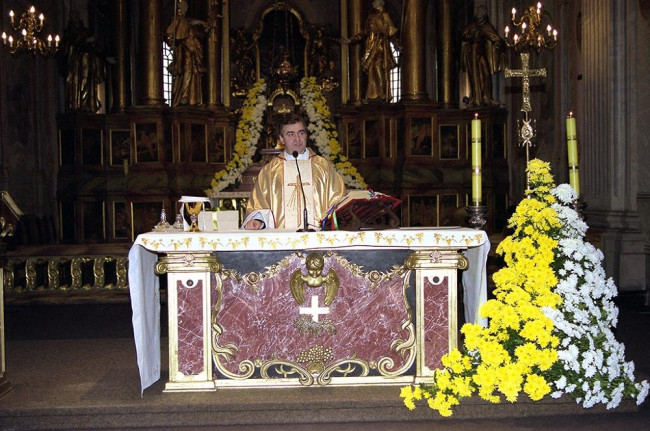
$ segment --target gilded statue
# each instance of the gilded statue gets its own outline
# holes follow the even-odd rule
[[[254,44],[242,28],[237,29],[235,37],[231,38],[231,47],[235,66],[231,80],[231,87],[235,96],[244,96],[256,80],[256,76],[255,65],[251,55],[251,50],[254,46]]]
[[[97,113],[102,106],[99,94],[100,84],[104,83],[106,76],[106,61],[103,48],[94,35],[85,27],[78,10],[74,9],[70,11],[68,24],[64,32],[60,49],[59,60],[59,67],[61,72],[65,77],[66,110]]]
[[[172,50],[172,61],[169,66],[169,71],[172,76],[172,99],[171,106],[175,107],[183,105],[198,106],[203,104],[202,75],[205,71],[203,56],[203,45],[199,38],[201,26],[207,32],[209,26],[203,21],[187,18],[186,13],[189,5],[184,1],[179,1],[174,18],[165,31],[165,41]]]
[[[478,5],[474,19],[462,30],[461,59],[461,71],[466,72],[469,80],[470,88],[468,107],[496,105],[492,93],[492,75],[505,69],[505,43],[488,19],[486,6]]]
[[[398,29],[393,23],[388,13],[384,9],[385,0],[374,0],[372,5],[374,9],[366,19],[363,34],[354,37],[350,42],[356,42],[365,36],[365,51],[362,58],[361,64],[367,75],[366,101],[383,101],[390,102],[392,98],[390,86],[390,71],[397,66],[397,61],[393,53],[393,47],[400,48],[397,38]]]
[[[310,253],[306,259],[307,275],[303,275],[301,271],[297,268],[292,274],[290,280],[290,285],[292,294],[297,303],[301,305],[305,303],[305,284],[310,288],[317,288],[325,284],[325,298],[324,302],[326,306],[330,305],[336,297],[339,287],[340,282],[337,274],[331,267],[326,276],[323,276],[322,272],[324,265],[324,259],[321,253]]]

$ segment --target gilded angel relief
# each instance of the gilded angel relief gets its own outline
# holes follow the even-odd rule
[[[310,253],[306,258],[307,275],[303,275],[300,269],[296,269],[292,274],[290,280],[290,286],[293,297],[299,305],[303,305],[305,301],[305,285],[310,288],[317,288],[324,285],[325,294],[325,298],[324,302],[326,306],[330,305],[336,297],[340,283],[339,278],[335,271],[331,268],[324,277],[322,273],[324,265],[324,259],[322,255],[317,253]]]

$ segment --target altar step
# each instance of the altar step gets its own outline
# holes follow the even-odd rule
[[[502,429],[582,429],[574,426],[591,424],[590,429],[619,429],[620,419],[630,423],[627,430],[642,429],[635,426],[650,423],[650,409],[626,402],[614,412],[608,412],[602,407],[586,410],[570,400],[492,404],[475,397],[463,400],[451,419],[443,418],[423,404],[413,411],[406,410],[399,397],[400,386],[335,388],[325,387],[266,389],[221,389],[215,392],[191,393],[162,393],[167,372],[166,353],[163,346],[163,378],[140,395],[133,340],[126,338],[117,339],[37,340],[9,341],[7,345],[7,377],[14,389],[0,400],[0,430],[99,430],[197,430],[201,429],[260,430],[313,430],[380,429],[393,430],[456,429],[471,430]],[[598,428],[603,423],[609,424],[609,428]],[[443,428],[452,424],[461,428]],[[550,428],[551,423],[560,428]]]

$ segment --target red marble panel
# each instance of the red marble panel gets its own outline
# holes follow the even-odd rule
[[[195,375],[204,371],[203,340],[203,322],[202,311],[203,291],[202,280],[195,281],[189,280],[186,285],[179,281],[177,286],[178,306],[177,310],[178,316],[178,365],[179,371],[186,375]]]
[[[436,276],[434,277],[424,277],[424,281],[423,285],[424,289],[424,339],[425,365],[431,369],[442,368],[441,358],[449,349],[449,326],[448,303],[448,289],[449,281],[447,277],[441,278]]]
[[[340,287],[337,296],[328,308],[329,313],[318,315],[319,322],[329,321],[335,333],[331,333],[326,330],[317,335],[299,332],[295,322],[301,317],[312,317],[300,313],[300,307],[291,294],[289,280],[292,273],[298,268],[305,275],[304,260],[294,256],[277,275],[258,284],[255,291],[251,286],[232,278],[224,280],[222,301],[217,318],[224,332],[218,338],[218,345],[233,344],[239,348],[238,355],[224,365],[227,370],[236,374],[240,362],[247,360],[262,360],[281,359],[298,362],[301,353],[315,346],[331,349],[331,358],[324,366],[341,359],[354,358],[369,361],[375,361],[383,357],[391,357],[395,364],[393,370],[405,365],[405,359],[391,350],[390,345],[396,339],[408,340],[409,333],[402,328],[402,323],[408,319],[408,307],[405,302],[403,288],[404,276],[383,282],[374,289],[366,278],[355,275],[335,258],[326,258],[323,275],[333,268],[340,278]],[[320,287],[306,289],[304,307],[311,307],[312,295],[318,296],[318,307],[324,307],[324,289]]]

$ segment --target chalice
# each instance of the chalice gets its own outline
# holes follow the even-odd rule
[[[198,215],[201,211],[203,206],[203,202],[195,202],[191,203],[189,202],[185,202],[185,208],[190,216],[190,225],[189,232],[202,232],[199,228],[197,223],[198,219]]]

